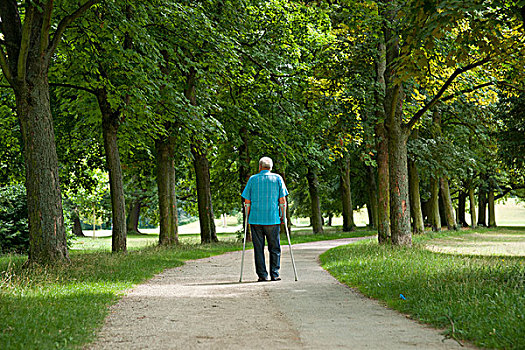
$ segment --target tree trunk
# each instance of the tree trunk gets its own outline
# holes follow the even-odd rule
[[[117,135],[120,122],[120,111],[113,110],[107,98],[107,94],[104,89],[100,89],[97,94],[97,99],[102,115],[102,122],[104,145],[107,166],[109,174],[111,202],[112,206],[112,252],[127,251],[126,241],[127,235],[126,226],[125,203],[123,182],[119,151],[117,141]]]
[[[386,118],[384,104],[384,98],[386,87],[385,81],[386,59],[386,46],[384,42],[380,41],[378,48],[378,54],[375,59],[376,75],[376,82],[378,87],[375,91],[374,95],[376,103],[376,109],[375,114],[377,122],[375,126],[375,130],[377,149],[377,162],[378,166],[377,175],[377,219],[378,241],[381,244],[391,242],[390,219],[389,175],[388,154],[388,140],[384,122]]]
[[[307,174],[307,178],[309,186],[309,192],[311,204],[311,217],[310,217],[313,230],[314,233],[323,233],[322,220],[322,216],[320,206],[320,200],[318,190],[318,180],[317,175],[310,167]]]
[[[458,207],[457,212],[458,224],[462,227],[468,227],[468,225],[466,221],[466,201],[467,195],[464,191],[460,190],[459,192],[458,199]]]
[[[441,226],[443,227],[448,225],[446,216],[445,211],[445,206],[442,192],[440,189],[439,194],[439,209],[441,221]]]
[[[72,215],[73,223],[72,233],[76,236],[79,237],[84,237],[84,236],[81,223],[77,210],[74,210]]]
[[[420,234],[424,233],[424,228],[423,215],[421,205],[420,191],[418,170],[414,161],[408,160],[409,172],[409,189],[410,193],[411,213],[412,218],[413,222],[413,230],[414,234]]]
[[[495,205],[494,190],[491,188],[488,192],[488,227],[496,227],[495,209]]]
[[[26,173],[26,187],[28,206],[29,232],[30,240],[29,259],[31,263],[49,264],[58,261],[69,261],[67,248],[58,171],[58,161],[56,150],[52,117],[50,109],[49,92],[47,77],[47,66],[34,64],[28,71],[27,79],[15,87],[15,96],[18,116],[20,120],[23,142]]]
[[[407,148],[407,136],[403,131],[399,120],[389,124],[390,135],[389,136],[389,161],[390,167],[389,171],[390,179],[391,226],[392,243],[395,245],[411,245],[412,241],[410,219],[410,207],[408,185]]]
[[[53,19],[53,2],[24,2],[23,7],[16,0],[1,0],[0,5],[1,30],[0,65],[5,79],[14,90],[17,112],[20,122],[24,149],[29,237],[29,263],[46,264],[69,261],[58,171],[58,161],[54,136],[54,130],[50,106],[48,75],[50,65],[56,46],[60,42],[62,33],[69,24],[90,8],[94,1],[86,2],[72,14],[60,20]],[[50,38],[50,30],[53,20],[60,24],[54,28],[54,35]],[[18,9],[23,9],[22,16]]]
[[[447,226],[449,230],[459,230],[454,216],[454,211],[451,198],[448,178],[444,177],[441,177],[440,180],[441,191],[444,205],[445,209],[445,215],[447,222]]]
[[[429,222],[432,228],[432,231],[437,232],[441,231],[441,220],[439,208],[439,182],[437,178],[431,177],[430,182],[430,186],[431,196],[429,206]]]
[[[241,127],[239,134],[242,142],[239,148],[239,173],[240,193],[242,193],[250,177],[250,159],[248,143],[248,131],[245,127]],[[246,222],[246,212],[244,204],[245,201],[243,197],[241,197],[241,207],[243,218],[243,226]],[[252,242],[251,235],[250,226],[248,225],[244,227],[247,229],[246,235],[246,239],[248,242]]]
[[[475,198],[474,193],[474,188],[471,183],[469,186],[469,198],[470,206],[471,224],[471,228],[474,229],[477,227],[476,210]]]
[[[205,149],[201,146],[199,140],[193,140],[191,147],[191,152],[193,156],[193,163],[196,175],[199,216],[201,232],[201,243],[205,243],[218,242],[214,218],[212,203],[209,163]],[[191,66],[189,70],[186,74],[186,84],[184,94],[192,106],[197,106],[196,85],[196,78],[197,70]]]
[[[167,246],[179,243],[178,234],[178,220],[177,203],[175,181],[174,150],[174,137],[167,137],[166,139],[156,140],[155,145],[156,149],[157,169],[157,183],[159,203],[160,222],[159,245],[163,245]]]
[[[193,156],[193,162],[196,176],[199,216],[201,233],[201,243],[205,243],[218,242],[214,218],[211,195],[211,185],[210,178],[209,163],[204,150],[194,143],[191,148],[191,152]]]
[[[478,192],[478,218],[477,225],[479,226],[486,227],[486,193],[482,188],[482,186],[480,186]]]
[[[388,145],[388,140],[386,131],[382,123],[377,125],[376,126],[376,133],[378,140],[378,151],[377,155],[378,171],[378,240],[380,244],[391,242],[390,219],[390,211],[389,168]]]
[[[388,131],[388,150],[390,197],[390,220],[392,244],[410,246],[412,242],[410,219],[410,206],[408,188],[407,143],[409,134],[403,123],[403,104],[404,96],[403,89],[400,83],[396,81],[396,73],[395,66],[399,53],[399,37],[389,25],[397,16],[396,10],[390,9],[382,15],[385,17],[385,25],[383,29],[386,48],[386,68],[384,76],[386,89],[383,106],[385,113],[385,127]]]
[[[126,221],[127,232],[134,232],[140,234],[138,226],[139,222],[141,206],[142,206],[141,200],[142,199],[138,198],[131,203]]]
[[[378,201],[377,186],[376,175],[373,167],[367,165],[368,179],[368,197],[367,208],[369,211],[369,227],[374,230],[377,230],[378,226]]]
[[[355,229],[355,224],[353,216],[353,211],[351,191],[350,174],[350,160],[345,157],[340,160],[340,184],[342,204],[343,226],[343,232],[347,232],[351,231]]]

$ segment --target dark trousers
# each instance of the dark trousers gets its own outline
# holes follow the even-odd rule
[[[268,245],[268,249],[270,256],[270,275],[273,279],[279,277],[280,261],[281,252],[280,243],[280,225],[251,225],[251,230],[254,249],[255,262],[256,272],[259,278],[268,279],[268,274],[266,267],[264,254],[265,238],[267,239]]]

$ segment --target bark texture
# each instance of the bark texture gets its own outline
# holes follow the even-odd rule
[[[463,191],[459,191],[458,199],[457,218],[458,225],[462,227],[468,227],[468,225],[466,221],[466,203],[467,193]]]
[[[142,202],[140,198],[136,198],[130,205],[126,221],[127,231],[128,232],[135,232],[140,234],[138,226],[140,217],[140,211],[142,206]]]
[[[378,46],[378,55],[375,60],[376,72],[376,82],[379,88],[375,90],[376,109],[375,114],[377,122],[375,130],[377,149],[377,162],[378,166],[377,175],[377,220],[378,240],[380,244],[391,242],[390,219],[389,173],[388,156],[388,142],[387,133],[385,129],[385,121],[386,117],[384,103],[384,97],[386,88],[385,81],[386,59],[386,46],[384,42],[380,42]]]
[[[441,231],[441,220],[439,208],[439,180],[433,177],[430,180],[430,185],[431,197],[429,203],[429,221],[432,228],[432,231],[437,232]]]
[[[308,170],[307,177],[309,188],[309,192],[311,204],[311,214],[310,218],[312,227],[314,233],[323,233],[322,220],[320,205],[320,200],[318,186],[318,181],[317,174],[310,167]]]
[[[424,233],[424,225],[420,194],[420,184],[418,171],[416,165],[414,161],[408,160],[409,168],[409,189],[410,193],[411,213],[412,218],[413,222],[413,232],[416,234],[420,234]]]
[[[446,220],[447,222],[447,226],[449,230],[458,230],[458,229],[454,214],[454,211],[451,198],[449,186],[449,182],[447,177],[440,177],[440,184],[443,201]]]
[[[477,225],[479,226],[486,227],[486,191],[480,185],[478,192],[478,216]]]
[[[376,134],[378,138],[378,152],[377,156],[378,170],[378,240],[380,244],[391,242],[390,219],[390,197],[389,174],[388,140],[384,125],[381,123],[376,126]]]
[[[400,83],[396,82],[395,64],[399,54],[399,37],[388,23],[395,21],[397,14],[395,10],[389,10],[383,14],[386,24],[383,29],[386,46],[386,68],[384,76],[386,89],[384,101],[385,121],[385,126],[388,131],[388,150],[390,197],[390,220],[392,244],[411,246],[412,240],[410,217],[410,207],[408,185],[407,144],[409,133],[403,122],[403,89]]]
[[[205,151],[196,143],[191,146],[191,152],[193,156],[193,162],[196,178],[199,215],[201,234],[201,243],[205,243],[218,242],[215,225],[211,195],[211,188],[209,164]]]
[[[159,209],[160,219],[159,226],[160,230],[159,237],[159,245],[173,245],[178,243],[178,222],[177,203],[175,182],[174,149],[175,146],[173,137],[168,137],[164,139],[156,140],[155,144],[157,156],[157,183],[159,202]]]
[[[193,156],[193,163],[196,175],[196,179],[198,202],[199,215],[201,232],[201,243],[218,242],[216,231],[211,196],[211,188],[209,164],[206,152],[200,141],[194,138],[191,147],[191,152]],[[186,79],[185,96],[193,106],[197,106],[196,85],[196,76],[197,72],[195,68],[191,67],[186,75]]]
[[[72,231],[75,236],[80,237],[84,237],[80,219],[77,212],[73,212],[72,217],[73,215],[73,226]]]
[[[20,121],[24,152],[26,176],[26,187],[28,210],[29,240],[29,263],[50,264],[57,262],[69,261],[58,172],[58,161],[55,144],[53,123],[50,106],[48,73],[52,55],[61,35],[58,29],[64,30],[68,23],[58,28],[54,36],[55,40],[50,41],[49,31],[52,14],[52,1],[45,4],[33,2],[25,4],[23,25],[16,0],[1,0],[0,5],[2,40],[0,47],[0,64],[5,78],[14,91],[17,114]]]
[[[343,231],[347,232],[351,231],[355,229],[355,224],[353,214],[352,198],[351,194],[350,171],[350,161],[347,157],[340,160],[340,184],[342,203],[343,227]]]
[[[111,201],[112,205],[112,252],[124,252],[128,249],[126,241],[127,237],[126,225],[125,202],[123,181],[119,150],[117,142],[118,136],[118,129],[120,125],[120,110],[114,110],[109,103],[105,89],[100,89],[97,93],[97,99],[102,115],[103,136],[106,159],[106,163],[109,173]]]

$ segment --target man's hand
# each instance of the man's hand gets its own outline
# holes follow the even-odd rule
[[[282,202],[280,197],[280,202],[279,206],[280,210],[280,219],[281,223],[284,223],[286,219],[286,201]]]

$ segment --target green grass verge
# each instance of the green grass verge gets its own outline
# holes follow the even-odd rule
[[[413,248],[405,248],[380,246],[374,241],[365,241],[342,247],[332,249],[321,256],[322,265],[340,281],[357,289],[367,296],[383,301],[390,307],[409,315],[415,319],[445,330],[445,335],[457,339],[468,340],[481,347],[501,349],[523,349],[525,345],[525,263],[523,257],[510,257],[449,255],[431,252],[423,246],[434,238],[441,238],[464,234],[451,232],[438,235],[428,235],[417,237]]]
[[[108,312],[108,306],[115,303],[124,291],[150,278],[165,269],[182,265],[185,260],[196,259],[242,249],[242,245],[238,240],[221,236],[221,243],[209,245],[187,243],[171,248],[165,248],[154,246],[159,237],[155,235],[129,235],[128,240],[130,251],[126,254],[113,254],[107,251],[111,244],[111,238],[82,238],[74,243],[75,250],[71,250],[71,264],[65,266],[24,268],[25,256],[8,255],[0,257],[0,349],[65,349],[78,348],[82,345],[93,340],[97,330],[102,324]],[[353,237],[374,234],[363,230],[347,233],[343,233],[334,228],[321,235],[313,235],[309,229],[294,233],[292,240],[294,244],[312,241]],[[181,237],[183,242],[197,241],[198,236]],[[282,239],[283,244],[287,244],[286,235]]]

